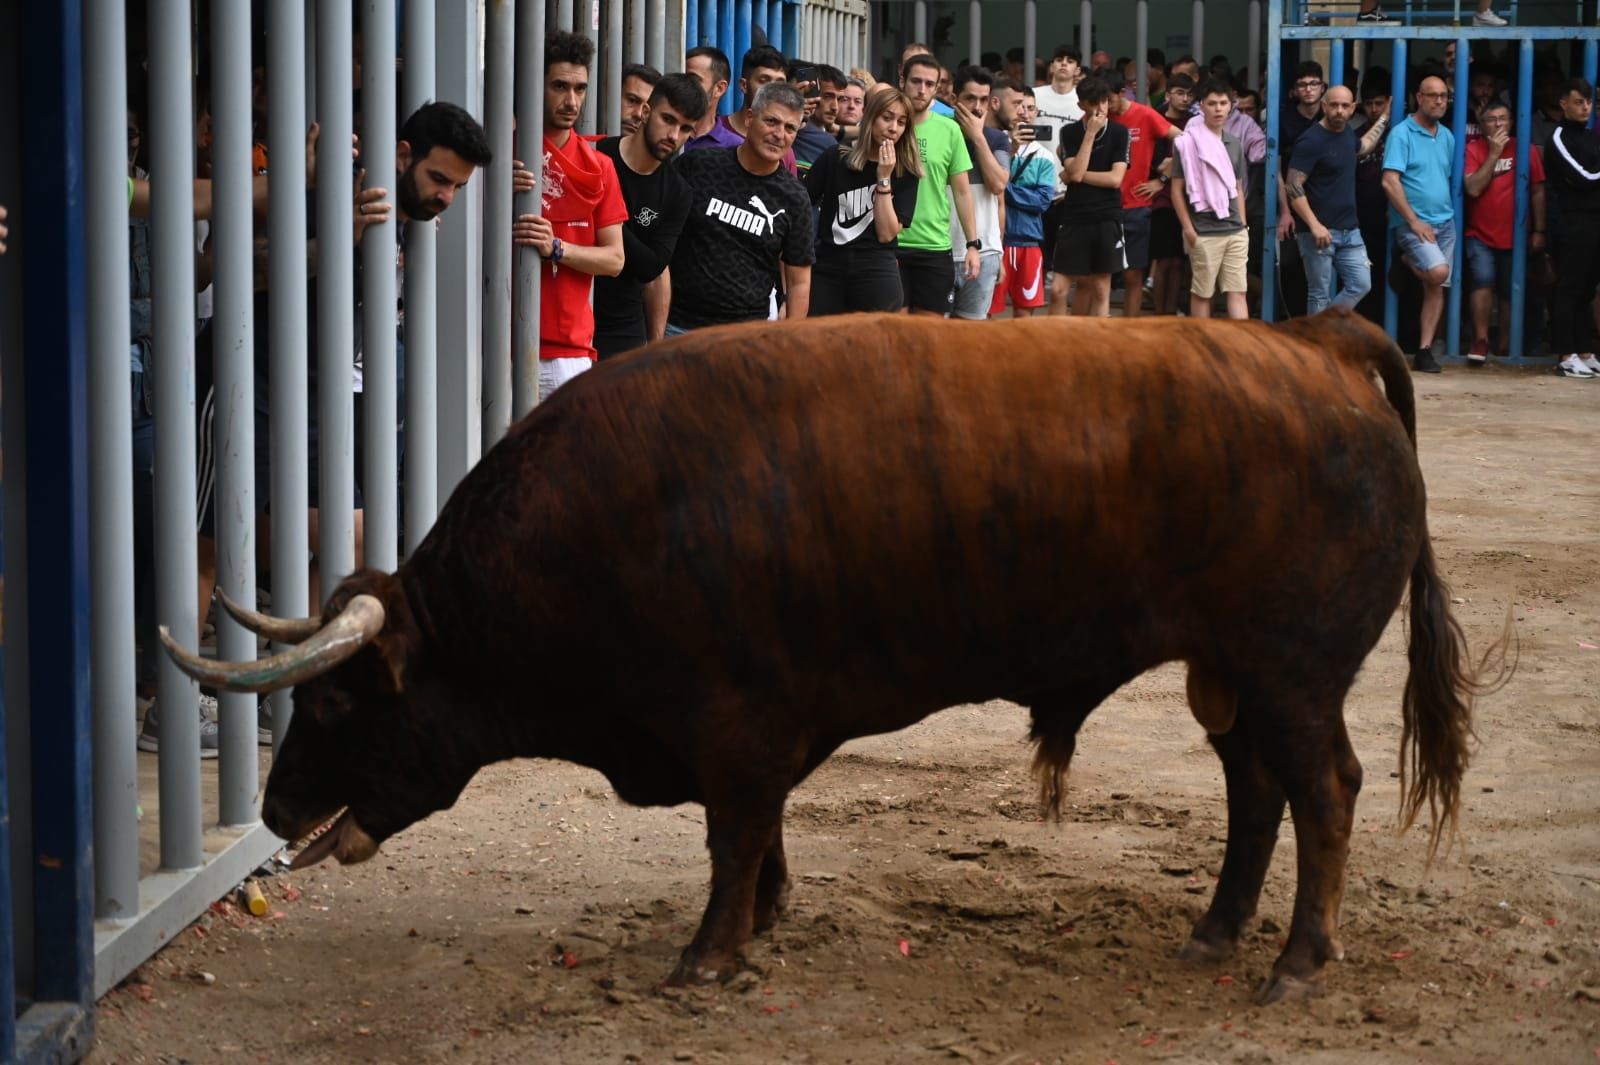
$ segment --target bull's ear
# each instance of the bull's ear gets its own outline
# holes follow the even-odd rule
[[[383,632],[368,647],[373,653],[374,664],[373,681],[379,691],[387,695],[401,695],[405,689],[406,663],[413,650],[413,642],[402,633]]]

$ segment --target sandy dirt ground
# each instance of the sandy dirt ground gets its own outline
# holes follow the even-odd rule
[[[951,709],[905,732],[852,742],[793,794],[785,830],[795,884],[788,918],[752,946],[749,971],[719,988],[660,989],[703,908],[709,875],[700,808],[636,809],[620,804],[599,775],[558,762],[519,762],[484,770],[455,808],[401,834],[368,866],[317,868],[267,881],[271,913],[259,920],[223,903],[101,1002],[94,1062],[553,1062],[860,1063],[958,1060],[996,1065],[1042,1062],[1596,1062],[1600,1046],[1600,502],[1593,438],[1600,421],[1600,385],[1531,372],[1456,369],[1416,380],[1434,543],[1471,640],[1485,647],[1514,606],[1522,664],[1509,688],[1481,702],[1460,838],[1449,856],[1425,871],[1425,832],[1394,835],[1404,646],[1398,616],[1371,657],[1346,710],[1365,772],[1343,911],[1344,962],[1330,965],[1323,998],[1260,1009],[1250,999],[1285,936],[1293,892],[1293,826],[1286,821],[1255,931],[1227,964],[1195,967],[1174,955],[1208,900],[1223,852],[1225,813],[1221,769],[1186,707],[1180,670],[1158,669],[1120,691],[1091,718],[1080,737],[1065,824],[1039,821],[1021,708],[1001,703]]]

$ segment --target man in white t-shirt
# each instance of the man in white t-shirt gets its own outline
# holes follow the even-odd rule
[[[1048,146],[1057,169],[1057,187],[1055,201],[1045,215],[1041,258],[1048,268],[1053,261],[1055,242],[1062,223],[1061,214],[1066,188],[1055,149],[1059,143],[1062,126],[1082,120],[1083,111],[1078,101],[1077,87],[1083,76],[1080,51],[1072,45],[1062,44],[1055,48],[1050,65],[1050,85],[1034,87],[1034,95],[1037,111],[1036,124],[1051,126],[1052,132]],[[1056,286],[1052,286],[1048,313],[1058,315],[1067,314],[1065,289],[1057,294]]]

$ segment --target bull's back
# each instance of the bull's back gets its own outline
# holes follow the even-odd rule
[[[561,389],[467,478],[440,524],[442,536],[483,561],[482,589],[526,588],[507,612],[533,610],[567,638],[606,640],[641,673],[693,674],[695,662],[716,662],[720,681],[779,688],[800,699],[919,690],[948,701],[1016,693],[1095,655],[1139,656],[1151,662],[1197,653],[1207,641],[1328,623],[1353,585],[1400,588],[1420,534],[1421,482],[1405,431],[1373,379],[1366,334],[1242,324],[1049,319],[971,324],[888,316],[706,330],[599,367]]]

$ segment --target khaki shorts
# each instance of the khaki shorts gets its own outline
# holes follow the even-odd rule
[[[1191,293],[1204,298],[1210,298],[1219,290],[1223,292],[1247,292],[1248,230],[1242,229],[1231,234],[1215,235],[1200,234],[1190,252],[1192,275]]]

